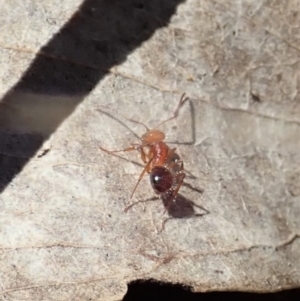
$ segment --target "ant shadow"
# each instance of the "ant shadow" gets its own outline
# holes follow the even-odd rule
[[[146,203],[152,201],[157,201],[161,199],[164,206],[169,216],[162,221],[162,227],[159,232],[163,231],[167,222],[173,219],[184,219],[196,217],[202,217],[209,214],[211,212],[202,206],[196,204],[191,200],[179,193],[177,194],[176,198],[170,201],[170,197],[167,193],[160,196],[160,197],[156,196],[149,198],[145,200],[140,200],[126,207],[124,211],[126,213],[130,209],[136,205],[142,203]],[[188,187],[195,191],[202,193],[204,191],[193,187],[189,184],[184,182],[183,185]],[[196,212],[195,208],[199,208],[201,212]]]
[[[193,102],[189,100],[188,102],[190,107],[190,111],[191,129],[191,136],[192,134],[191,140],[186,142],[174,141],[166,141],[167,144],[185,145],[195,145],[196,139],[196,127],[195,114],[195,110]]]
[[[161,197],[163,204],[171,218],[181,219],[185,218],[189,218],[197,216],[201,216],[206,215],[210,213],[207,209],[202,206],[196,204],[191,200],[187,198],[181,194],[178,194],[174,200],[170,203],[168,195],[162,195]],[[196,207],[202,211],[201,213],[197,213],[195,210]]]

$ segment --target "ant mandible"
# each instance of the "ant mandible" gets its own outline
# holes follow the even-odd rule
[[[141,143],[137,144],[131,144],[131,146],[121,150],[116,150],[110,151],[100,146],[101,150],[109,154],[111,154],[136,150],[140,152],[142,161],[146,164],[132,192],[131,197],[132,198],[139,184],[146,172],[150,175],[151,186],[157,195],[168,195],[169,202],[170,206],[172,202],[176,197],[180,188],[183,183],[185,176],[183,161],[180,158],[176,152],[176,148],[171,148],[164,142],[165,134],[157,128],[163,124],[177,117],[182,106],[189,98],[183,94],[180,99],[178,104],[172,116],[169,118],[161,122],[154,128],[150,129],[142,122],[126,118],[130,121],[141,125],[145,127],[146,131],[141,137]],[[125,208],[125,212],[131,207],[131,206]]]

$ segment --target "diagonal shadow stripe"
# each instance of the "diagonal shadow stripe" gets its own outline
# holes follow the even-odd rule
[[[130,53],[153,35],[157,29],[167,26],[178,5],[185,0],[86,0],[64,27],[46,45],[42,47],[31,65],[19,81],[4,97],[0,103],[0,191],[1,193],[14,177],[35,154],[42,144],[74,110],[77,106],[109,71],[114,66],[122,63]]]

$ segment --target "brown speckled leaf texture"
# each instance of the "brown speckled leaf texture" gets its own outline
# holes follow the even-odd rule
[[[138,279],[152,279],[191,286],[195,291],[230,290],[269,292],[300,286],[300,99],[299,95],[300,83],[300,18],[298,1],[200,0],[148,0],[98,1],[94,0],[42,1],[25,0],[18,4],[10,0],[0,7],[1,94],[0,109],[0,295],[3,300],[119,300],[126,294],[126,283]],[[131,200],[130,196],[144,165],[138,152],[119,153],[123,159],[105,153],[98,148],[122,149],[140,141],[145,128],[125,118],[137,119],[151,127],[170,116],[184,91],[189,97],[177,119],[161,126],[171,147],[176,147],[187,172],[186,183],[168,214],[162,200],[148,200],[155,196],[146,174]],[[141,201],[125,213],[126,205]]]

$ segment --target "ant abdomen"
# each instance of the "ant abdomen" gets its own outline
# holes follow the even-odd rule
[[[169,171],[166,167],[160,166],[156,166],[152,168],[150,175],[150,180],[152,187],[157,194],[161,194],[164,193],[170,189],[173,185],[173,177],[174,177],[170,170]]]

